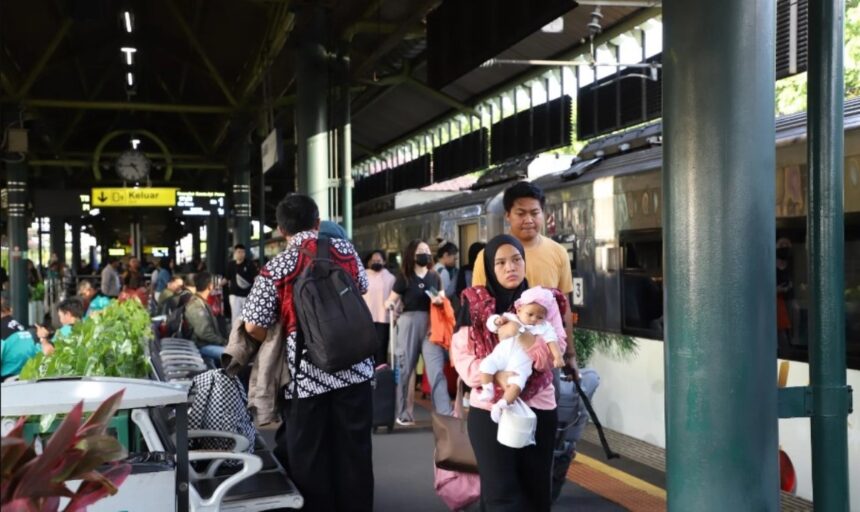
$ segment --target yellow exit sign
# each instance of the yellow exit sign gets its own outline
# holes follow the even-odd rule
[[[176,188],[92,188],[91,203],[93,208],[110,207],[172,207],[176,205]]]

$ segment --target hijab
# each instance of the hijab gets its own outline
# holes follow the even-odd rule
[[[495,276],[495,261],[496,253],[501,246],[508,245],[514,246],[525,261],[525,252],[521,243],[511,235],[503,234],[495,237],[489,241],[484,249],[483,260],[486,276],[486,290],[495,300],[495,314],[501,314],[511,310],[515,302],[528,287],[526,278],[514,289],[508,289],[501,285]],[[458,328],[464,326],[472,326],[472,321],[468,305],[464,303],[461,307],[457,322]]]
[[[506,245],[512,245],[517,249],[525,262],[525,252],[523,246],[517,239],[510,235],[498,235],[490,240],[484,251],[484,265],[486,276],[486,287],[489,293],[495,298],[496,302],[495,310],[497,315],[508,311],[513,307],[514,303],[527,288],[528,290],[528,284],[525,278],[515,289],[507,289],[498,282],[495,271],[495,263],[496,253],[501,246]]]

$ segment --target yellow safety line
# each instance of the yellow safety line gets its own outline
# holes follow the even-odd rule
[[[577,453],[574,462],[578,462],[604,474],[618,480],[627,485],[655,497],[666,500],[666,491],[661,488],[622,471],[600,462],[581,453]]]

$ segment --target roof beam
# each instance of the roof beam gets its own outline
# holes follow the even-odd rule
[[[197,0],[195,3],[193,20],[192,21],[192,26],[193,32],[197,32],[199,27],[203,4],[205,0]],[[178,97],[182,98],[185,88],[188,70],[188,60],[182,65],[182,71],[180,75],[180,79],[178,93]],[[189,48],[189,52],[193,51],[193,48]]]
[[[636,11],[615,25],[605,30],[595,38],[593,43],[595,47],[599,46],[640,25],[648,20],[660,15],[661,10],[657,8],[650,8]],[[468,100],[467,104],[476,105],[486,100],[497,96],[507,91],[517,84],[521,84],[540,76],[548,70],[544,67],[532,67],[497,86],[476,95]],[[452,116],[454,112],[449,111],[443,113],[396,139],[384,144],[380,151],[407,141]],[[587,41],[575,45],[549,58],[553,60],[573,60],[583,55],[590,53],[591,47]]]
[[[295,15],[289,11],[289,1],[277,6],[277,14],[273,17],[266,34],[262,41],[255,60],[241,88],[239,104],[243,105],[249,100],[251,95],[260,83],[264,75],[275,59],[280,53],[287,39],[295,26]],[[222,125],[213,141],[210,152],[214,153],[225,139],[231,120],[227,119]]]
[[[441,0],[424,0],[418,7],[414,9],[410,15],[398,23],[399,28],[383,40],[383,42],[354,70],[353,77],[358,77],[371,69],[376,62],[390,52],[413,29],[414,25],[424,18],[427,13],[441,3]]]
[[[56,152],[61,152],[76,128],[81,121],[86,113],[86,109],[78,109],[73,119],[66,129],[57,141],[55,149]],[[113,66],[109,66],[104,69],[103,74],[94,88],[88,95],[90,100],[92,100],[99,95],[107,80],[113,70]]]
[[[131,111],[165,112],[199,114],[229,114],[234,112],[238,109],[231,106],[151,103],[128,102],[118,101],[91,101],[56,99],[24,99],[19,102],[26,106],[42,108],[75,109],[100,110]],[[13,101],[9,98],[1,98],[0,103]]]
[[[34,159],[28,161],[28,165],[36,167],[63,167],[86,168],[92,167],[92,160],[62,159]],[[218,162],[203,161],[199,162],[173,162],[173,169],[192,170],[226,170],[228,165]]]
[[[175,4],[175,0],[169,0],[166,4],[172,15],[179,25],[182,31],[200,57],[212,78],[223,93],[225,97],[232,106],[236,106],[237,102],[227,85],[214,65],[194,33],[185,20]]]
[[[10,96],[14,96],[18,90],[21,78],[20,73],[20,68],[13,64],[14,60],[11,55],[9,49],[4,45],[0,45],[0,52],[3,52],[0,56],[0,85],[6,92]]]
[[[179,115],[189,133],[198,145],[204,154],[208,154],[208,148],[202,138],[200,133],[191,121],[186,113],[180,111]],[[173,94],[161,76],[158,75],[157,79],[160,86],[167,96],[171,103],[178,103],[177,98]]]
[[[34,66],[30,71],[17,93],[17,97],[24,97],[28,92],[52,56],[67,33],[72,24],[72,20],[68,17],[62,24],[60,28],[55,34],[53,38]]]

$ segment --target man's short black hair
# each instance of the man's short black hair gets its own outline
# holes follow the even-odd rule
[[[243,249],[241,250],[246,250],[246,248],[243,244],[239,243],[241,244],[237,244],[234,246],[234,250]]]
[[[75,318],[79,319],[83,318],[84,312],[84,305],[82,300],[77,297],[71,297],[62,301],[58,305],[58,310],[70,314]]]
[[[288,235],[292,235],[315,228],[316,224],[319,219],[319,210],[317,205],[311,197],[301,194],[294,193],[288,195],[277,205],[276,212],[276,217],[279,227]]]
[[[195,288],[198,293],[203,291],[207,289],[210,285],[212,281],[212,275],[208,272],[204,271],[195,274],[193,279]]]
[[[441,258],[447,254],[454,255],[458,254],[459,252],[458,248],[455,244],[451,242],[447,242],[438,248],[436,256],[437,258]]]
[[[546,200],[543,191],[538,187],[529,182],[521,181],[506,189],[503,196],[503,203],[505,212],[509,213],[513,207],[515,200],[523,198],[532,198],[538,200],[542,209],[544,209]]]

